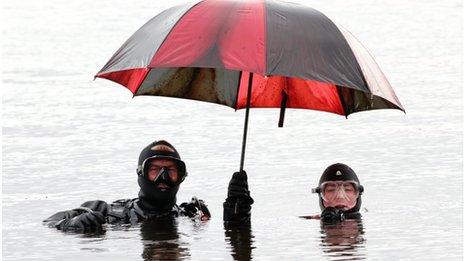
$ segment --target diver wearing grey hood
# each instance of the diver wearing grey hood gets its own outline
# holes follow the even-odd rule
[[[163,140],[159,140],[152,143],[143,149],[139,156],[137,170],[138,182],[140,189],[137,199],[126,199],[118,200],[110,204],[100,200],[90,201],[83,203],[80,207],[70,210],[59,212],[51,216],[44,221],[47,225],[64,231],[85,232],[89,232],[102,230],[102,225],[106,223],[113,224],[122,223],[135,224],[141,221],[165,218],[172,218],[181,215],[204,220],[209,220],[210,216],[209,210],[202,200],[193,197],[191,202],[183,203],[178,206],[176,203],[176,196],[180,186],[187,175],[185,163],[181,159],[179,154],[175,148],[171,144]]]

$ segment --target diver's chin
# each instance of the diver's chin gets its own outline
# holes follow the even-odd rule
[[[333,204],[325,206],[326,208],[329,207],[335,208],[341,210],[346,211],[350,209],[350,207],[344,204]]]
[[[171,187],[164,183],[160,183],[156,186],[161,192],[165,192],[171,189]]]
[[[340,210],[346,211],[350,209],[350,207],[345,205],[340,205],[335,207],[338,209],[342,209]]]

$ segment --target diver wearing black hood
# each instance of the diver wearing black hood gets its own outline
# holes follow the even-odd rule
[[[361,205],[361,195],[364,190],[355,172],[347,165],[339,163],[328,166],[320,178],[318,187],[313,189],[313,193],[318,193],[319,197],[319,204],[322,211],[320,217],[323,222],[332,223],[345,220],[346,219],[357,219],[362,216],[359,212]]]
[[[179,154],[175,148],[172,145],[165,141],[159,141],[151,144],[144,148],[140,154],[137,168],[138,182],[140,189],[138,196],[139,200],[138,205],[151,212],[156,212],[163,213],[170,210],[175,206],[176,200],[176,195],[179,189],[180,183],[184,180],[187,175],[185,164],[181,159]],[[159,174],[154,180],[150,180],[149,175],[151,163],[156,159],[161,160],[168,160],[173,162],[177,169],[177,180],[173,181],[169,176],[171,171],[167,168],[162,168],[158,170]],[[159,183],[164,183],[167,187],[167,189],[159,189]]]
[[[197,217],[202,220],[206,220],[210,218],[209,210],[202,200],[193,197],[191,202],[187,203],[182,203],[179,207],[176,203],[176,195],[181,184],[187,175],[185,163],[181,159],[179,154],[175,148],[166,141],[162,140],[151,143],[140,152],[137,169],[138,181],[140,189],[138,198],[118,200],[110,204],[100,200],[84,202],[80,207],[71,210],[59,212],[43,221],[49,226],[66,231],[88,232],[101,230],[104,223],[114,224],[115,223],[127,223],[134,224],[146,220],[176,217],[180,215],[191,217]]]

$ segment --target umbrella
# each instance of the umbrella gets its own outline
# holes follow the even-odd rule
[[[276,1],[206,0],[182,5],[167,9],[150,20],[132,35],[111,58],[95,77],[105,78],[125,86],[135,95],[151,95],[184,98],[221,104],[237,109],[246,108],[240,169],[243,170],[249,112],[249,108],[280,108],[279,127],[282,127],[286,108],[298,108],[324,111],[346,116],[355,112],[387,108],[404,110],[388,81],[372,57],[353,35],[318,11],[303,5]]]

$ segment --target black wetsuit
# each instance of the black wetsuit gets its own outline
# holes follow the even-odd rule
[[[146,207],[138,197],[134,199],[123,199],[115,201],[110,204],[100,200],[90,201],[85,202],[79,207],[71,210],[63,211],[57,213],[44,220],[44,223],[50,227],[54,227],[64,231],[89,231],[102,229],[100,225],[104,223],[113,224],[135,224],[142,221],[181,216],[194,217],[203,214],[209,217],[210,215],[209,210],[202,200],[193,200],[188,203],[182,203],[179,207],[176,203],[168,209],[159,209]],[[90,218],[95,219],[105,218],[97,222],[73,222],[76,218],[87,219],[81,215],[89,215],[91,212]],[[94,216],[97,212],[97,217]]]

